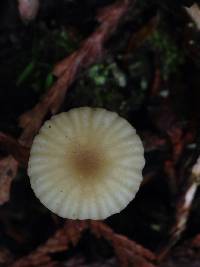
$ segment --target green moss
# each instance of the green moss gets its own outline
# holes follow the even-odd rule
[[[108,63],[100,64],[96,64],[89,68],[87,75],[96,86],[100,86],[104,85],[110,80],[112,80],[113,83],[120,87],[125,87],[126,85],[126,77],[122,70],[120,70],[120,69],[115,62],[110,62],[112,63],[106,62]]]
[[[180,49],[179,49],[177,45],[173,40],[167,33],[160,30],[156,30],[153,34],[150,39],[150,42],[156,54],[160,53],[159,54],[160,64],[161,68],[161,72],[164,79],[167,80],[171,74],[173,74],[178,71],[179,67],[184,63],[184,56]]]

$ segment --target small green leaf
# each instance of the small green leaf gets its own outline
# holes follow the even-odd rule
[[[24,70],[19,76],[17,80],[16,85],[19,86],[28,79],[28,78],[33,71],[35,66],[35,62],[33,61],[29,63]]]
[[[49,73],[46,78],[45,85],[45,89],[47,89],[53,84],[54,80],[54,78],[52,74],[50,73]]]

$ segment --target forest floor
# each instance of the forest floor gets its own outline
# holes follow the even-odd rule
[[[196,267],[200,265],[200,193],[197,187],[193,195],[190,190],[196,185],[191,176],[191,170],[199,155],[200,142],[200,107],[199,103],[200,97],[200,59],[200,32],[183,7],[159,5],[153,1],[139,1],[135,4],[128,1],[101,1],[95,0],[75,1],[41,1],[39,12],[34,20],[26,23],[20,18],[16,1],[3,1],[0,6],[0,139],[0,266],[104,266],[129,266]],[[112,216],[103,222],[77,221],[64,220],[51,213],[38,201],[32,192],[26,170],[28,154],[32,140],[43,121],[55,113],[79,106],[103,107],[116,112],[127,119],[136,129],[144,144],[146,164],[143,172],[144,180],[136,197],[121,213]],[[103,50],[98,50],[99,43]],[[65,63],[60,61],[67,57]],[[85,52],[84,60],[80,60]],[[189,202],[187,196],[192,198]]]

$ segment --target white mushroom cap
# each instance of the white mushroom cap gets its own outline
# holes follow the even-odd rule
[[[68,112],[59,114],[54,116],[43,125],[38,135],[35,138],[31,150],[28,168],[28,172],[32,188],[39,200],[50,210],[62,217],[73,219],[104,219],[111,215],[119,212],[126,207],[135,196],[142,180],[142,170],[144,165],[143,146],[140,139],[131,125],[117,114],[100,108],[81,107],[73,109]]]

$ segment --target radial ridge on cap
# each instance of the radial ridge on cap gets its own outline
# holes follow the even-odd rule
[[[30,178],[31,187],[38,198],[48,209],[62,217],[72,219],[104,219],[111,215],[119,212],[126,207],[135,196],[142,180],[142,170],[144,166],[144,155],[143,146],[141,141],[135,130],[130,123],[116,113],[100,108],[80,107],[59,114],[46,121],[34,139],[30,154],[28,166],[28,174]]]

